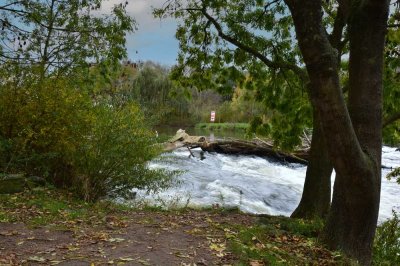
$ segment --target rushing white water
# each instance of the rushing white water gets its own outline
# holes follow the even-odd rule
[[[189,158],[189,153],[187,149],[179,149],[168,155],[172,158],[166,162],[152,162],[151,167],[161,167],[173,170],[181,170],[186,171],[177,178],[181,183],[157,194],[147,195],[142,191],[138,191],[138,198],[152,204],[166,207],[175,206],[209,206],[216,205],[228,207],[239,207],[242,211],[252,213],[262,213],[274,215],[290,215],[298,204],[300,200],[304,182],[306,167],[295,164],[284,165],[261,158],[252,156],[245,156],[227,155],[212,153],[204,153],[205,159],[201,160],[200,150],[194,150],[195,158]],[[390,169],[382,169],[382,191],[379,218],[380,222],[390,217],[392,209],[400,210],[400,186],[394,180],[390,181],[385,178]],[[382,164],[386,167],[400,167],[400,152],[388,147],[383,147],[383,159]]]

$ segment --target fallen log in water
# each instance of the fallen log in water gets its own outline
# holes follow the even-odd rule
[[[308,149],[301,150],[291,153],[275,150],[272,144],[260,139],[255,139],[250,141],[244,140],[228,139],[230,140],[221,140],[217,139],[211,141],[202,136],[189,136],[184,130],[180,129],[174,137],[168,142],[164,144],[164,151],[170,151],[182,147],[187,147],[190,149],[199,147],[204,151],[228,154],[245,155],[254,155],[256,156],[272,158],[281,162],[307,164],[308,156]]]
[[[179,129],[174,137],[172,138],[167,142],[163,144],[163,148],[166,152],[175,150],[176,149],[183,147],[187,147],[192,148],[200,147],[201,143],[205,142],[206,138],[203,136],[191,136],[186,133],[185,130]]]
[[[226,154],[249,155],[256,155],[256,156],[273,158],[279,161],[284,162],[294,163],[307,164],[308,155],[308,151],[298,151],[291,153],[284,152],[273,149],[273,146],[267,144],[256,140],[251,141],[239,140],[216,140],[212,142],[205,142],[200,146],[203,151],[222,153]]]

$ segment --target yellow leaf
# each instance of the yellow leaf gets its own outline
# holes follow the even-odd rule
[[[181,252],[177,252],[173,254],[177,257],[184,258],[190,258],[190,256],[186,254],[182,254]]]
[[[222,244],[211,243],[213,244],[210,244],[210,249],[215,251],[220,252],[224,251],[226,248],[225,244],[220,243]]]
[[[28,258],[28,261],[32,261],[41,263],[46,262],[46,259],[41,257],[36,256],[32,256]]]
[[[73,246],[69,246],[67,247],[69,251],[75,251],[81,249],[78,247]]]
[[[119,258],[120,261],[129,262],[130,261],[134,261],[134,259],[132,258],[127,257],[125,258]]]
[[[105,241],[112,242],[116,242],[117,243],[122,242],[126,239],[120,238],[111,238]]]
[[[263,266],[265,265],[262,261],[258,260],[250,260],[249,263],[250,266]]]

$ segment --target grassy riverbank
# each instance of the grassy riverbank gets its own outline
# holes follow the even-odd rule
[[[248,129],[249,125],[248,123],[199,123],[195,125],[195,128],[201,129],[214,130],[216,131],[221,130],[244,131],[242,132],[244,132]]]
[[[89,204],[75,199],[67,192],[51,189],[38,189],[12,195],[0,195],[0,264],[12,264],[35,263],[73,265],[81,263],[100,264],[118,264],[153,265],[157,264],[180,265],[337,265],[348,264],[347,260],[338,253],[330,252],[317,244],[316,237],[322,225],[320,222],[309,222],[282,217],[256,216],[218,208],[198,210],[186,209],[165,211],[152,207],[134,208],[105,201],[94,204]]]

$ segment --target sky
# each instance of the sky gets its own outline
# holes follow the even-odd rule
[[[169,66],[175,64],[178,52],[178,43],[174,36],[177,27],[176,22],[172,19],[164,19],[162,20],[154,18],[151,12],[151,7],[161,7],[167,0],[128,0],[127,11],[135,19],[138,24],[138,29],[136,32],[132,33],[127,36],[127,46],[128,56],[130,60],[137,61],[139,60],[144,61],[151,60]],[[113,5],[121,2],[121,0],[110,0],[103,2],[103,7],[105,10],[110,9]]]
[[[127,43],[128,59],[135,61],[145,61],[150,60],[164,65],[171,66],[175,64],[178,52],[178,41],[174,38],[177,25],[173,19],[165,19],[161,20],[153,17],[151,7],[161,7],[167,0],[103,0],[102,7],[104,11],[110,11],[112,7],[116,4],[127,1],[128,2],[127,9],[128,13],[135,19],[138,24],[138,31],[131,33],[127,36]],[[0,0],[0,5],[3,5],[9,1],[6,0]]]

